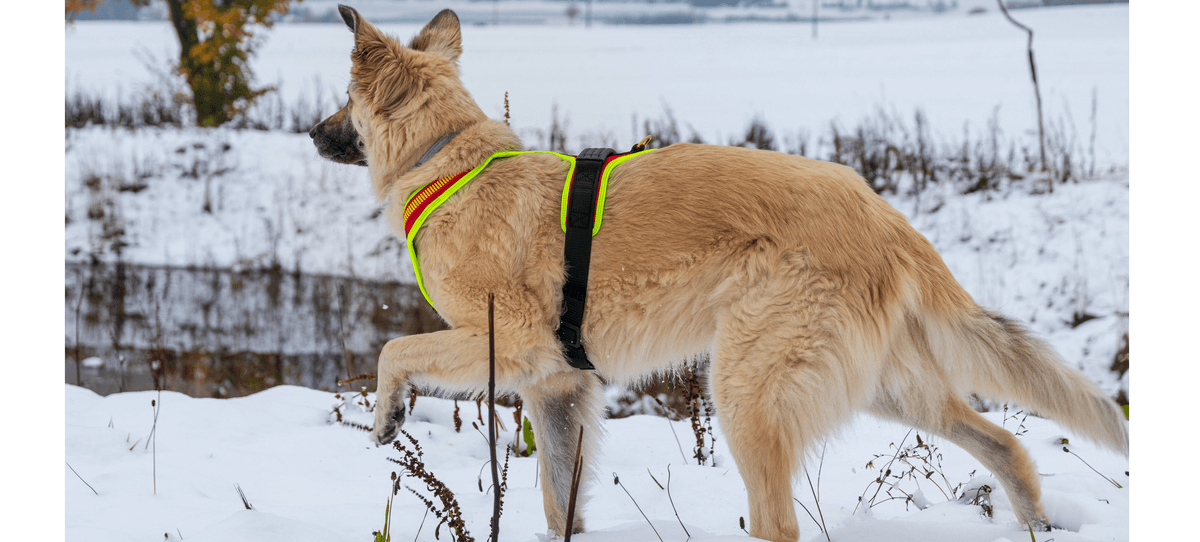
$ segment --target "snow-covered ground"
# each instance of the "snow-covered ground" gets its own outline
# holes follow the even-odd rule
[[[329,421],[336,401],[330,393],[285,385],[239,399],[194,399],[178,393],[133,392],[103,397],[70,385],[66,386],[66,540],[96,542],[150,540],[211,542],[371,540],[371,532],[382,528],[392,472],[404,472],[388,459],[402,456],[390,447],[375,447],[364,432]],[[936,437],[920,436],[939,455],[942,475],[899,483],[899,488],[928,501],[923,509],[902,499],[885,502],[883,491],[868,512],[853,513],[861,495],[874,496],[873,480],[898,447],[914,446],[916,437],[905,427],[865,417],[857,419],[840,438],[831,438],[824,456],[809,459],[809,474],[820,489],[820,511],[833,541],[891,541],[1018,542],[1031,537],[1017,521],[1004,491],[973,457]],[[687,538],[675,512],[693,538],[700,542],[747,540],[737,518],[749,516],[744,487],[717,423],[714,468],[686,460],[672,431],[686,447],[693,439],[689,423],[649,415],[604,421],[605,436],[586,514],[589,532],[572,538],[584,542],[654,541],[684,542]],[[1129,541],[1129,469],[1127,459],[1082,441],[1050,422],[1030,417],[1022,422],[995,411],[984,416],[1014,432],[1032,455],[1041,474],[1045,509],[1056,531],[1036,534],[1037,541]],[[492,497],[478,489],[489,487],[487,440],[469,424],[478,417],[473,401],[459,402],[463,430],[455,433],[452,401],[420,397],[404,428],[420,442],[426,467],[453,491],[462,508],[467,530],[480,542],[487,539]],[[510,457],[500,536],[504,541],[544,542],[546,531],[535,457]],[[404,489],[393,498],[392,540],[434,541],[434,517],[424,518],[424,505]],[[980,506],[949,500],[942,492],[961,483],[963,490],[989,484],[994,518],[984,517]],[[826,540],[818,527],[797,503],[802,541]],[[813,515],[819,515],[806,477],[795,481],[794,494]],[[498,443],[500,462],[513,435],[511,409],[497,407],[507,429]],[[370,425],[374,416],[353,404],[341,407],[346,421]],[[405,477],[403,484],[429,495],[421,483]],[[1102,474],[1061,448],[1064,436],[1070,449]],[[236,490],[238,486],[254,509],[247,510]],[[653,524],[653,531],[638,511],[639,506]],[[897,461],[893,472],[908,468]],[[440,539],[450,537],[443,525]]]

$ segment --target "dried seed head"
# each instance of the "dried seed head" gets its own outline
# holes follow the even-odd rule
[[[745,522],[744,517],[739,516],[739,524],[740,528],[745,529]]]

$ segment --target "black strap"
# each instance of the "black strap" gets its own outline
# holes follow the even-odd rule
[[[574,368],[586,370],[594,369],[581,343],[581,329],[585,307],[596,199],[605,160],[616,152],[611,148],[588,148],[578,155],[568,197],[564,257],[567,275],[563,290],[563,302],[560,322],[556,333],[563,345],[567,361]]]

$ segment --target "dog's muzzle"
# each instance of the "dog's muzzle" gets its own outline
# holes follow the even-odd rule
[[[362,142],[355,130],[345,122],[330,126],[327,121],[322,121],[309,130],[309,134],[320,155],[325,158],[333,161],[346,164],[364,166],[368,165]]]

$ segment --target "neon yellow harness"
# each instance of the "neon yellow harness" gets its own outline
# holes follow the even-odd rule
[[[486,168],[493,160],[525,154],[539,153],[552,155],[570,163],[561,198],[560,226],[565,233],[569,193],[574,174],[576,157],[549,151],[506,151],[493,154],[482,163],[471,170],[438,179],[412,194],[406,202],[404,210],[404,226],[406,233],[406,242],[419,288],[426,300],[436,310],[424,286],[415,245],[415,238],[421,226],[436,209]],[[592,235],[594,236],[600,231],[608,179],[613,169],[631,158],[655,150],[648,149],[638,152],[614,156],[605,163],[601,177],[596,206],[596,213]]]

